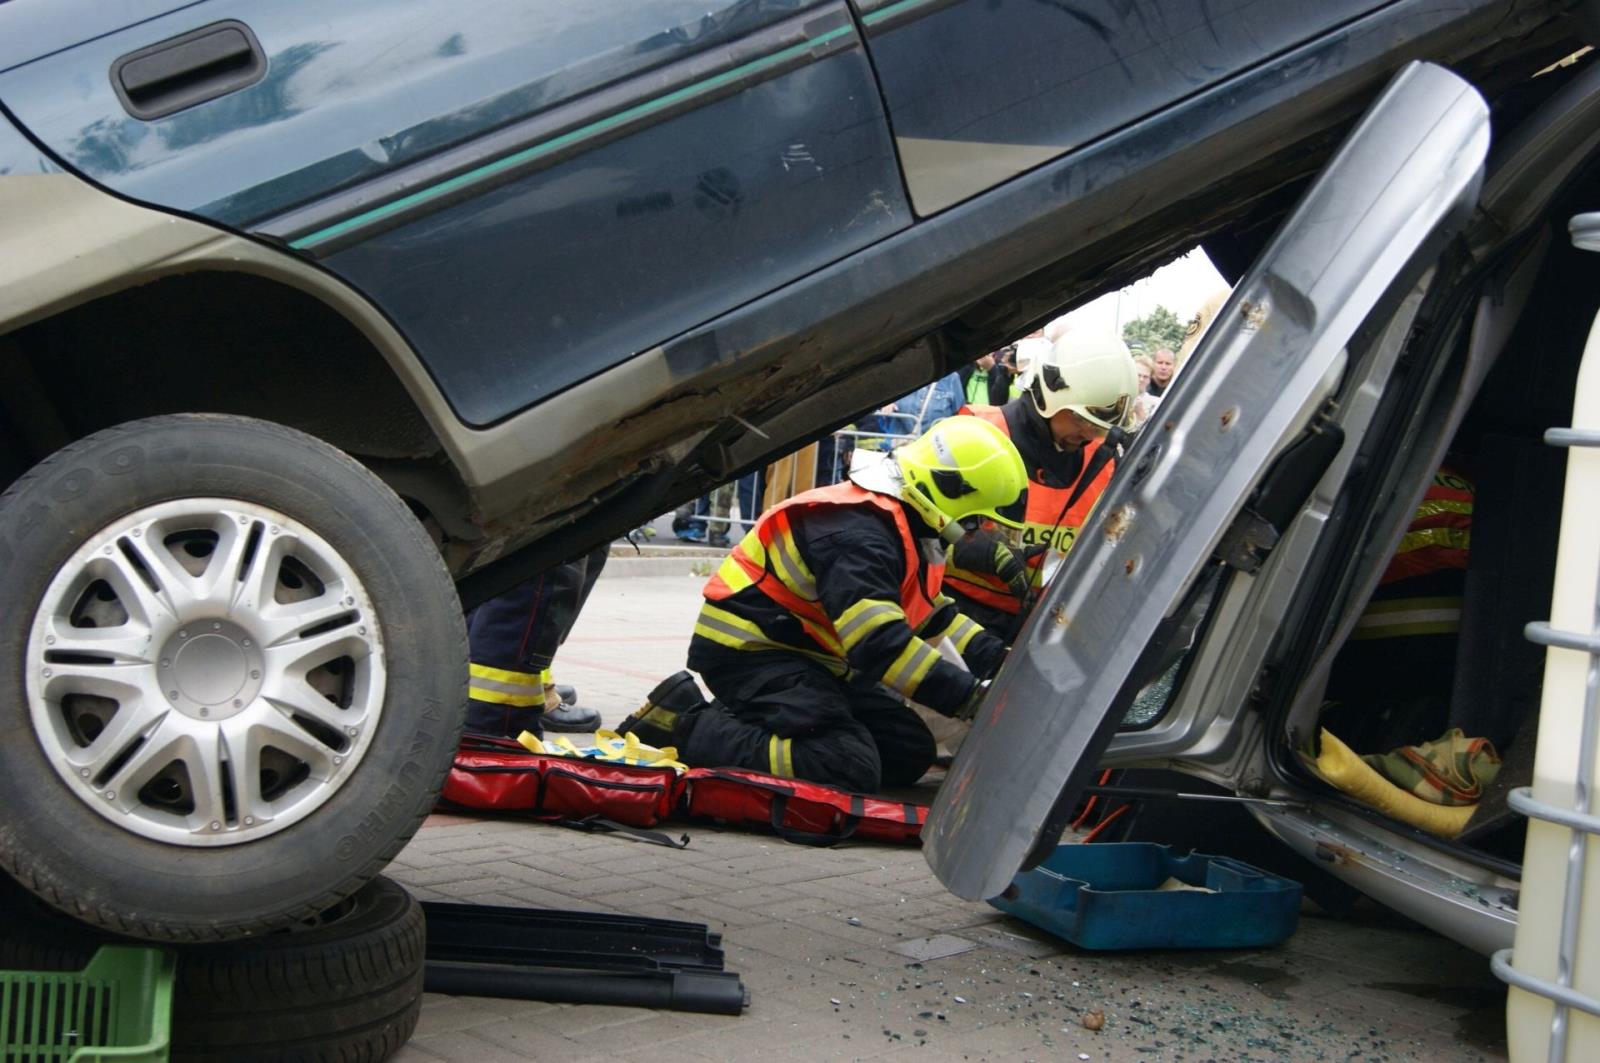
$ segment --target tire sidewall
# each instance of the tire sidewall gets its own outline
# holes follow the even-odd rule
[[[435,549],[410,511],[381,481],[344,454],[300,432],[245,418],[187,415],[136,422],[89,437],[44,462],[0,497],[0,626],[0,771],[0,860],[38,893],[94,922],[101,908],[124,912],[112,928],[164,937],[216,937],[265,928],[324,909],[374,875],[431,806],[457,739],[465,704],[465,637],[458,601]],[[50,581],[89,536],[130,513],[159,502],[206,496],[239,499],[276,509],[316,532],[349,564],[366,587],[382,636],[386,686],[381,720],[361,762],[334,794],[306,818],[266,837],[235,845],[187,848],[155,841],[121,829],[87,805],[61,781],[32,730],[22,674],[31,624]]]

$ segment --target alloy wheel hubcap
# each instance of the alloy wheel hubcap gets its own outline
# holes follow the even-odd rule
[[[382,636],[370,598],[352,568],[324,538],[280,512],[234,499],[198,498],[159,503],[115,521],[89,538],[57,572],[36,610],[27,649],[26,690],[33,729],[47,759],[75,797],[123,828],[145,837],[184,846],[217,846],[249,841],[274,833],[314,812],[336,793],[363,759],[382,713],[385,685]]]

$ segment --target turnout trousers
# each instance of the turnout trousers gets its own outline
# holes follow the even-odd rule
[[[542,737],[545,677],[561,644],[565,641],[606,562],[610,544],[602,544],[585,556],[553,568],[482,604],[468,616],[469,652],[472,669],[469,707],[466,728],[467,732],[514,737],[525,729]]]
[[[936,756],[934,737],[915,712],[890,693],[878,688],[859,688],[843,682],[818,663],[783,651],[715,652],[713,661],[698,659],[691,646],[690,667],[695,668],[716,699],[698,714],[680,752],[686,762],[695,765],[737,767],[832,785],[855,792],[872,793],[884,786],[910,786],[928,770]]]

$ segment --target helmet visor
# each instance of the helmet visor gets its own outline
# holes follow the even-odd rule
[[[1114,404],[1095,406],[1069,407],[1088,420],[1106,429],[1118,428],[1125,429],[1132,428],[1134,421],[1134,396],[1121,396]]]

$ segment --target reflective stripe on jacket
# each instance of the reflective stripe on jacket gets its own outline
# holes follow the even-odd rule
[[[847,482],[803,493],[769,510],[734,548],[704,588],[705,602],[695,628],[696,637],[735,650],[781,649],[815,659],[843,678],[860,673],[911,697],[942,659],[928,640],[948,635],[960,649],[982,630],[938,594],[945,566],[923,554],[900,502]],[[790,521],[795,514],[822,507],[870,507],[888,516],[896,530],[903,571],[896,601],[874,596],[881,589],[862,587],[862,595],[831,618],[820,599],[816,575],[809,568]],[[798,645],[763,628],[747,605],[752,589],[799,624],[808,645]],[[888,651],[872,665],[860,659],[876,643]]]
[[[1466,569],[1468,561],[1475,489],[1472,482],[1448,466],[1443,466],[1436,473],[1395,553],[1380,580],[1381,585],[1451,569]]]
[[[773,507],[760,517],[755,527],[739,542],[705,586],[705,598],[719,602],[752,585],[797,618],[822,649],[842,656],[845,641],[819,603],[815,579],[806,565],[790,527],[791,510],[826,505],[871,505],[891,517],[899,534],[905,562],[899,606],[905,620],[915,631],[926,621],[935,609],[944,573],[943,564],[929,564],[922,559],[907,517],[898,501],[845,482],[804,492]],[[839,618],[844,635],[848,635],[852,622],[861,623],[862,616]]]

